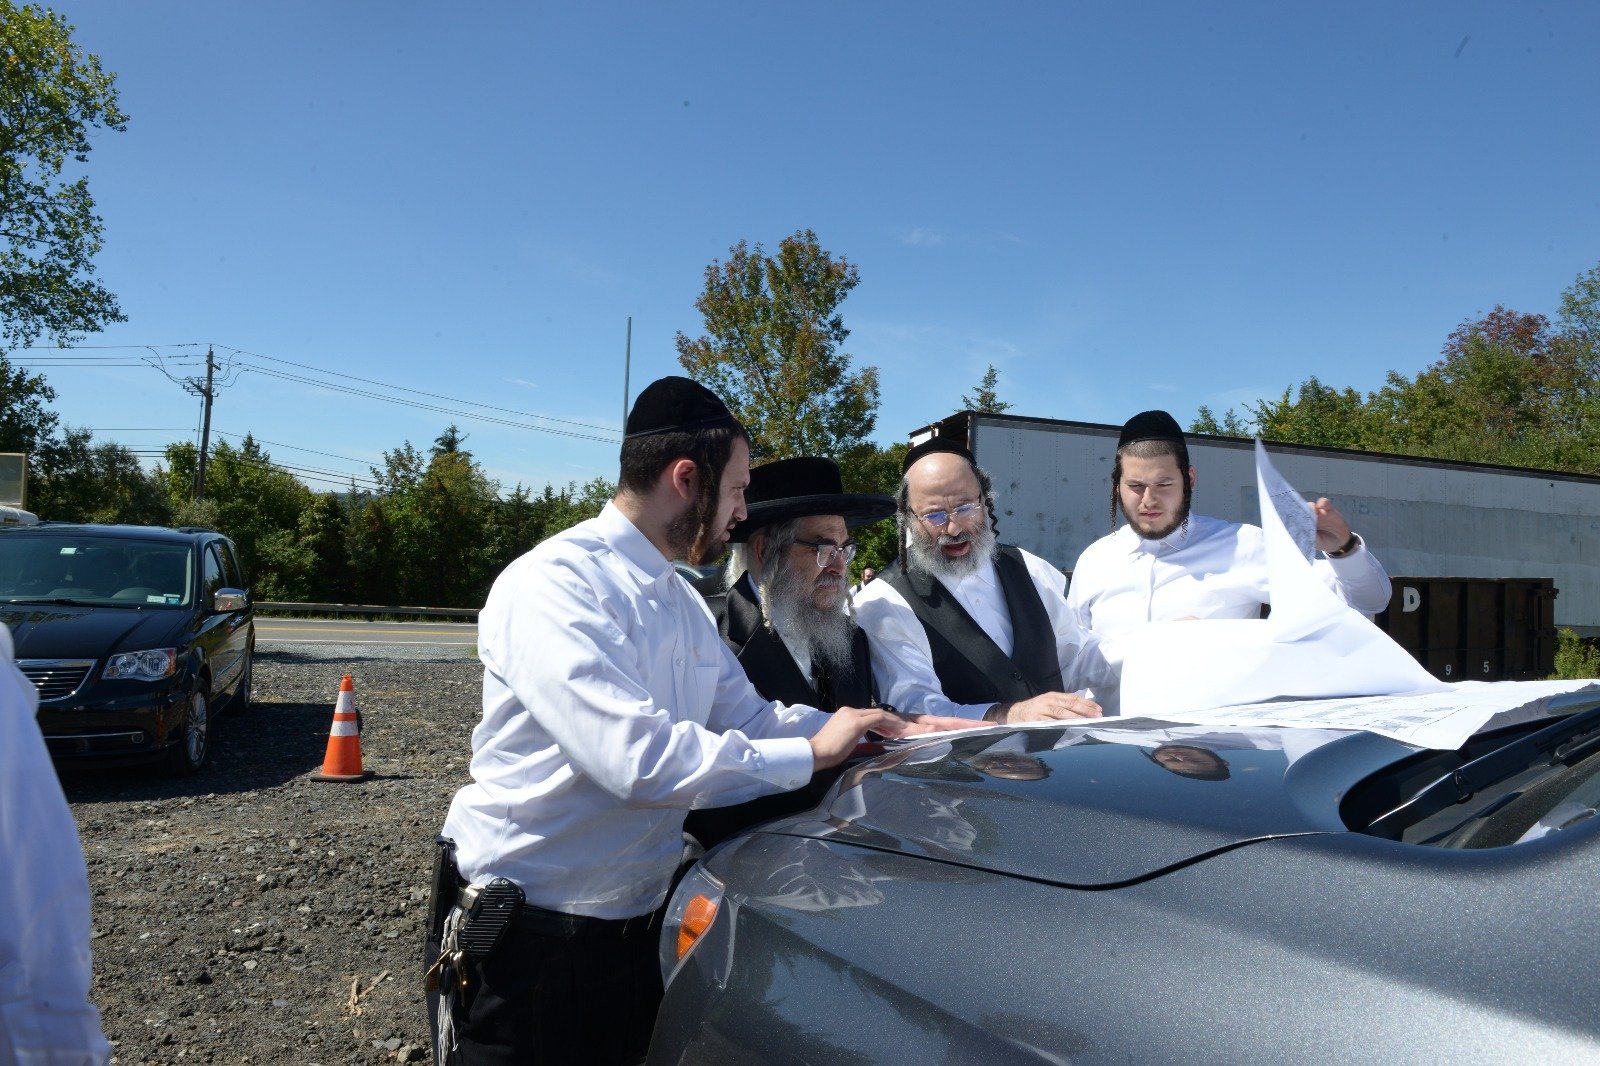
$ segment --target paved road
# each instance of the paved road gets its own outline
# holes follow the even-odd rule
[[[258,615],[255,621],[257,644],[284,643],[413,645],[473,647],[477,642],[476,624],[439,622],[402,622],[284,618]]]

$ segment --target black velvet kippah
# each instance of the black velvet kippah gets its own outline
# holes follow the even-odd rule
[[[928,455],[938,453],[949,453],[959,455],[975,466],[975,459],[969,450],[952,437],[934,436],[910,448],[903,462],[902,474],[906,473],[917,461]]]
[[[687,432],[724,425],[736,425],[737,421],[720,399],[703,385],[681,376],[669,376],[653,382],[639,394],[626,420],[625,437],[630,438],[669,432]]]
[[[1118,442],[1118,449],[1135,442],[1147,440],[1170,440],[1182,445],[1186,443],[1181,427],[1169,413],[1159,410],[1152,410],[1138,413],[1123,426]]]

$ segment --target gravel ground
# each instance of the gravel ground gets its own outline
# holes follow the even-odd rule
[[[253,708],[218,722],[211,764],[196,777],[177,782],[147,770],[64,770],[63,784],[79,826],[93,895],[94,981],[91,994],[119,1064],[280,1063],[293,1065],[431,1061],[418,965],[433,840],[454,790],[465,782],[470,730],[478,718],[481,668],[466,649],[386,649],[288,644],[258,650]],[[363,764],[376,775],[362,784],[317,783],[340,676],[351,672],[363,721]]]

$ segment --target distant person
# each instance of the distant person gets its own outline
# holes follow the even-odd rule
[[[1261,528],[1190,513],[1196,478],[1182,430],[1167,411],[1145,411],[1128,421],[1120,434],[1111,484],[1112,532],[1086,547],[1073,569],[1068,599],[1077,622],[1100,638],[1112,639],[1152,621],[1194,618],[1256,618],[1269,601],[1264,533]],[[1386,609],[1392,588],[1388,575],[1338,509],[1324,498],[1315,502],[1316,544],[1325,557],[1314,564],[1320,576],[1347,604],[1368,615]],[[1119,510],[1128,525],[1115,529]]]
[[[947,438],[934,437],[907,452],[897,499],[901,556],[856,597],[857,620],[869,636],[874,670],[884,701],[902,710],[1006,722],[1099,717],[1102,705],[1081,693],[1092,686],[1097,698],[1114,698],[1116,680],[1068,608],[1063,573],[1042,559],[997,540],[995,506],[989,480],[965,448]]]
[[[98,1012],[88,999],[91,976],[90,890],[78,832],[36,721],[37,689],[16,667],[10,629],[0,624],[0,813],[0,1066],[98,1066],[110,1060],[111,1048],[103,1034]]]
[[[878,704],[867,639],[850,615],[847,573],[856,548],[850,529],[885,519],[894,512],[894,500],[887,495],[844,493],[841,473],[836,463],[821,456],[781,459],[753,468],[745,495],[747,517],[733,528],[728,593],[716,611],[718,630],[763,699],[813,706],[830,713],[842,706],[869,707]],[[739,829],[813,806],[836,775],[823,771],[801,790],[768,796],[730,807],[710,807],[690,812],[684,827],[707,848]]]

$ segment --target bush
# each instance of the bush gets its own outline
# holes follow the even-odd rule
[[[1564,628],[1559,631],[1558,646],[1555,657],[1555,673],[1551,679],[1600,679],[1600,648],[1593,639],[1580,638],[1573,630]]]

